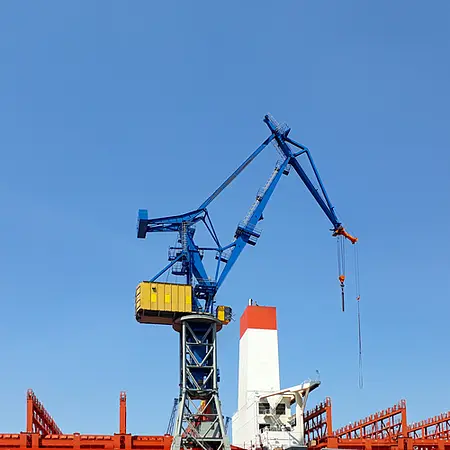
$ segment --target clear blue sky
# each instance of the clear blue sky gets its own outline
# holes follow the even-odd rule
[[[152,216],[179,213],[195,207],[268,135],[261,118],[267,112],[292,125],[292,136],[311,148],[329,193],[344,221],[360,238],[365,388],[359,391],[355,301],[349,272],[348,311],[341,314],[335,248],[326,218],[294,174],[284,178],[267,209],[263,236],[256,247],[247,249],[220,292],[219,301],[231,304],[239,317],[249,297],[278,308],[282,385],[293,385],[321,370],[322,387],[311,397],[310,406],[328,396],[333,397],[335,426],[342,425],[407,398],[410,420],[418,420],[450,409],[448,341],[449,337],[449,152],[450,7],[448,2],[380,1],[375,3],[355,1],[217,2],[11,1],[0,4],[1,241],[0,278],[0,431],[17,433],[25,427],[25,391],[31,386],[65,432],[110,433],[117,431],[119,390],[128,391],[129,431],[138,434],[163,434],[178,387],[178,340],[170,327],[141,326],[133,318],[135,284],[155,274],[166,262],[166,248],[174,239],[156,235],[137,241],[135,230],[137,209],[148,208]],[[231,240],[236,224],[243,218],[258,188],[266,182],[276,157],[273,147],[225,193],[211,210],[223,240]],[[233,415],[237,402],[238,323],[231,324],[220,336],[221,393],[225,414]]]

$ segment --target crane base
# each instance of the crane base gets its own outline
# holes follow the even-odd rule
[[[190,314],[179,319],[173,324],[173,328],[180,333],[180,359],[181,379],[178,409],[171,450],[178,450],[186,448],[200,448],[206,450],[230,450],[230,444],[227,435],[218,392],[217,344],[216,337],[217,332],[222,328],[223,323],[211,314]]]

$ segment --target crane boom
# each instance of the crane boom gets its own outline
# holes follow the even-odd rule
[[[289,147],[287,137],[290,131],[290,128],[285,129],[275,124],[273,119],[269,115],[265,115],[264,121],[272,132],[275,137],[276,143],[282,152],[289,160],[291,166],[292,166],[322,209],[333,225],[334,229],[338,229],[341,225],[336,216],[332,205],[326,192],[317,170],[313,162],[311,156],[309,159],[316,177],[321,189],[323,198],[319,193],[305,172]],[[304,151],[307,152],[307,149],[302,146]],[[302,151],[298,154],[301,155]]]
[[[275,136],[272,134],[233,172],[213,193],[199,208],[199,210],[204,209],[228,186],[229,186],[234,179],[255,159],[274,138]]]
[[[282,175],[286,169],[290,158],[286,158],[282,163],[277,164],[268,182],[257,195],[256,200],[252,206],[245,219],[238,226],[235,235],[235,239],[229,259],[226,261],[225,266],[218,281],[218,287],[220,287],[233,266],[237,260],[245,245],[249,243],[255,245],[256,241],[260,236],[260,232],[256,227],[257,223],[261,220],[262,214]]]

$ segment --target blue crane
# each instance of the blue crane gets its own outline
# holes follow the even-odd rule
[[[265,115],[264,121],[270,131],[270,136],[196,209],[180,215],[149,219],[147,210],[139,210],[137,233],[138,238],[145,238],[147,233],[164,232],[173,232],[177,234],[177,244],[169,248],[169,263],[149,281],[141,282],[136,289],[136,318],[140,323],[171,324],[180,334],[180,392],[170,423],[170,432],[173,425],[172,450],[196,447],[208,450],[231,450],[227,434],[227,423],[222,414],[218,393],[219,371],[217,363],[216,333],[231,320],[231,308],[223,306],[214,307],[216,294],[246,246],[256,244],[261,234],[258,224],[263,218],[263,212],[281,178],[294,169],[332,224],[332,231],[342,246],[345,238],[354,243],[358,240],[347,232],[337,217],[312,158],[309,149],[289,137],[290,129],[287,125],[279,125],[271,116]],[[280,156],[267,182],[258,192],[255,200],[243,221],[238,224],[232,242],[226,245],[221,244],[207,208],[233,180],[272,142]],[[214,244],[210,247],[197,245],[195,235],[197,225],[204,225]],[[206,252],[214,252],[217,262],[213,276],[209,275],[203,260]],[[169,272],[184,279],[182,283],[162,283],[158,281],[161,276]],[[314,182],[308,177],[298,158],[304,154],[312,170]],[[340,279],[343,301],[344,273],[340,271]]]
[[[164,274],[171,270],[173,275],[184,277],[185,284],[193,286],[192,311],[213,314],[215,295],[247,244],[255,245],[261,233],[257,225],[263,217],[263,212],[283,174],[287,175],[291,168],[296,172],[332,224],[333,236],[341,236],[348,239],[354,244],[358,240],[346,231],[336,215],[333,207],[308,148],[288,137],[291,130],[286,124],[280,125],[270,115],[266,115],[263,120],[269,129],[271,134],[201,205],[195,210],[179,215],[149,219],[147,210],[139,210],[137,233],[138,238],[145,238],[147,233],[162,232],[174,232],[178,234],[178,245],[169,248],[169,263],[149,281],[155,282]],[[238,225],[232,242],[224,246],[220,243],[207,208],[219,195],[270,143],[274,145],[281,156],[265,186],[259,190],[256,199],[243,221]],[[196,244],[194,239],[196,226],[199,222],[203,224],[215,243],[215,247],[203,247]],[[217,264],[214,276],[209,276],[203,263],[204,254],[211,251],[216,253]],[[318,187],[311,181],[297,158],[305,154],[312,169]],[[343,293],[344,274],[340,274],[339,279]],[[298,151],[293,151],[293,147]]]

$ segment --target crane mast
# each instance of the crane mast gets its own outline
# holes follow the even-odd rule
[[[177,244],[169,248],[168,264],[148,281],[141,282],[136,289],[135,304],[137,322],[143,323],[172,325],[180,335],[180,386],[172,450],[189,447],[198,447],[207,450],[229,450],[230,448],[218,393],[217,332],[231,320],[232,311],[229,306],[220,305],[215,307],[216,294],[246,246],[256,244],[261,234],[258,224],[263,218],[263,212],[282,176],[290,173],[291,168],[296,172],[332,224],[333,236],[348,239],[353,245],[358,240],[349,234],[338,219],[308,148],[289,138],[290,128],[286,125],[279,125],[269,114],[263,119],[271,134],[197,209],[183,214],[150,219],[147,210],[138,210],[137,237],[143,239],[148,233],[163,232],[173,232],[178,235]],[[267,182],[258,192],[255,200],[244,219],[238,224],[232,242],[222,246],[207,208],[220,194],[271,142],[281,156]],[[195,241],[195,232],[198,225],[203,225],[212,239],[214,246],[199,246]],[[213,277],[209,275],[203,262],[205,255],[215,253],[216,266]],[[317,187],[307,175],[298,158],[304,154],[312,169]],[[184,281],[173,283],[165,283],[158,281],[162,275],[170,272]],[[342,293],[344,276],[340,275]],[[294,152],[291,146],[299,150]]]

